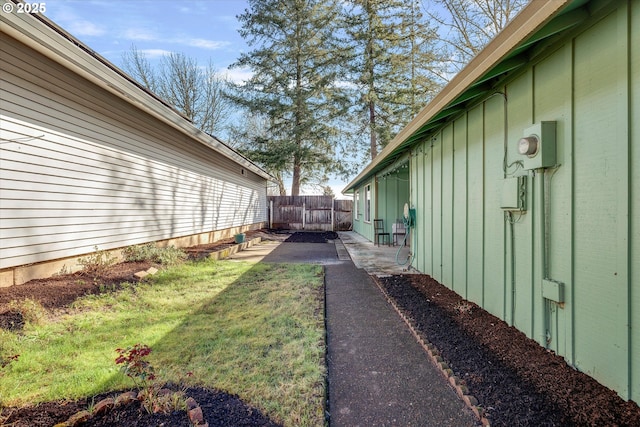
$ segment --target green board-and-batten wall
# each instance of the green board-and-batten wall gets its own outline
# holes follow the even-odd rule
[[[372,211],[371,215],[373,218],[373,214],[376,200],[374,188],[375,180],[373,179],[363,183],[354,193],[353,224],[353,231],[354,231],[364,236],[369,240],[373,240],[373,226],[371,220],[367,221],[365,218],[365,193],[367,185],[370,185],[372,198],[370,202]]]
[[[404,204],[409,202],[409,172],[408,163],[405,163],[393,171],[378,177],[377,182],[377,217],[384,220],[385,231],[392,233],[392,223],[403,220]]]
[[[495,87],[497,91],[412,148],[410,162],[411,200],[418,217],[412,244],[416,253],[416,268],[518,328],[532,338],[565,357],[569,363],[617,391],[622,397],[640,402],[640,171],[640,2],[614,2],[597,12],[587,23],[533,58],[526,70]],[[516,143],[526,128],[541,121],[557,122],[557,167],[529,172],[512,163],[522,158],[516,152]],[[509,214],[501,209],[504,177],[524,176],[527,183],[526,212]],[[562,282],[566,288],[563,305],[542,298],[542,279]]]
[[[392,233],[392,224],[398,220],[402,219],[404,204],[409,202],[409,173],[408,162],[394,170],[363,183],[356,191],[358,195],[357,200],[354,194],[354,205],[358,205],[357,212],[354,206],[353,230],[358,233],[373,241],[374,237],[373,224],[373,219],[383,219],[385,231]],[[371,216],[370,221],[365,221],[365,190],[367,185],[370,185],[371,193]]]

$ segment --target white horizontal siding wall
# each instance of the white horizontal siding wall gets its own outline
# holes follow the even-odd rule
[[[107,249],[266,222],[266,183],[264,179],[206,146],[77,76],[2,33],[0,41],[0,123],[0,269],[88,253],[96,247]]]

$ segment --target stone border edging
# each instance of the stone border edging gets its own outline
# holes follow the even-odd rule
[[[458,395],[466,405],[477,417],[484,427],[490,427],[490,422],[484,415],[484,409],[478,406],[478,401],[474,396],[469,394],[469,391],[464,381],[457,377],[444,360],[436,346],[420,336],[413,326],[410,321],[401,311],[379,282],[376,276],[371,275],[375,284],[396,312],[408,327],[412,334],[428,355],[437,368],[455,390]]]
[[[223,259],[228,257],[238,252],[246,249],[262,241],[262,237],[257,237],[246,241],[226,248],[219,251],[211,252],[208,257],[215,260]]]
[[[139,394],[135,391],[129,391],[121,394],[114,398],[105,398],[95,404],[92,410],[83,410],[73,415],[66,421],[54,425],[54,427],[78,427],[90,420],[94,417],[108,412],[119,407],[125,406],[139,399]],[[186,415],[193,426],[202,427],[208,427],[209,425],[204,419],[202,410],[196,401],[191,397],[187,397],[186,402]],[[172,393],[169,389],[162,389],[157,393],[168,394]]]

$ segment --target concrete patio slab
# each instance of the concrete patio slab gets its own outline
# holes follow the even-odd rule
[[[414,274],[419,272],[413,268],[410,268],[410,262],[408,258],[410,254],[411,248],[404,246],[398,246],[376,245],[362,236],[352,231],[338,233],[341,241],[356,267],[363,269],[369,274],[376,276],[381,276],[399,274]]]

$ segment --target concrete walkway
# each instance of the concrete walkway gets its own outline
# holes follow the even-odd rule
[[[395,312],[386,301],[367,273],[348,262],[326,267],[326,314],[328,350],[330,426],[477,426],[476,418],[458,397]]]
[[[377,247],[354,233],[341,234],[341,240],[334,243],[283,243],[269,247],[273,250],[264,256],[263,262],[306,262],[325,265],[326,296],[327,354],[329,389],[329,424],[334,427],[349,426],[476,426],[478,422],[433,364],[399,317],[384,298],[367,271],[355,265],[367,266],[371,274],[396,274],[403,271],[395,262],[395,252],[399,248]]]

